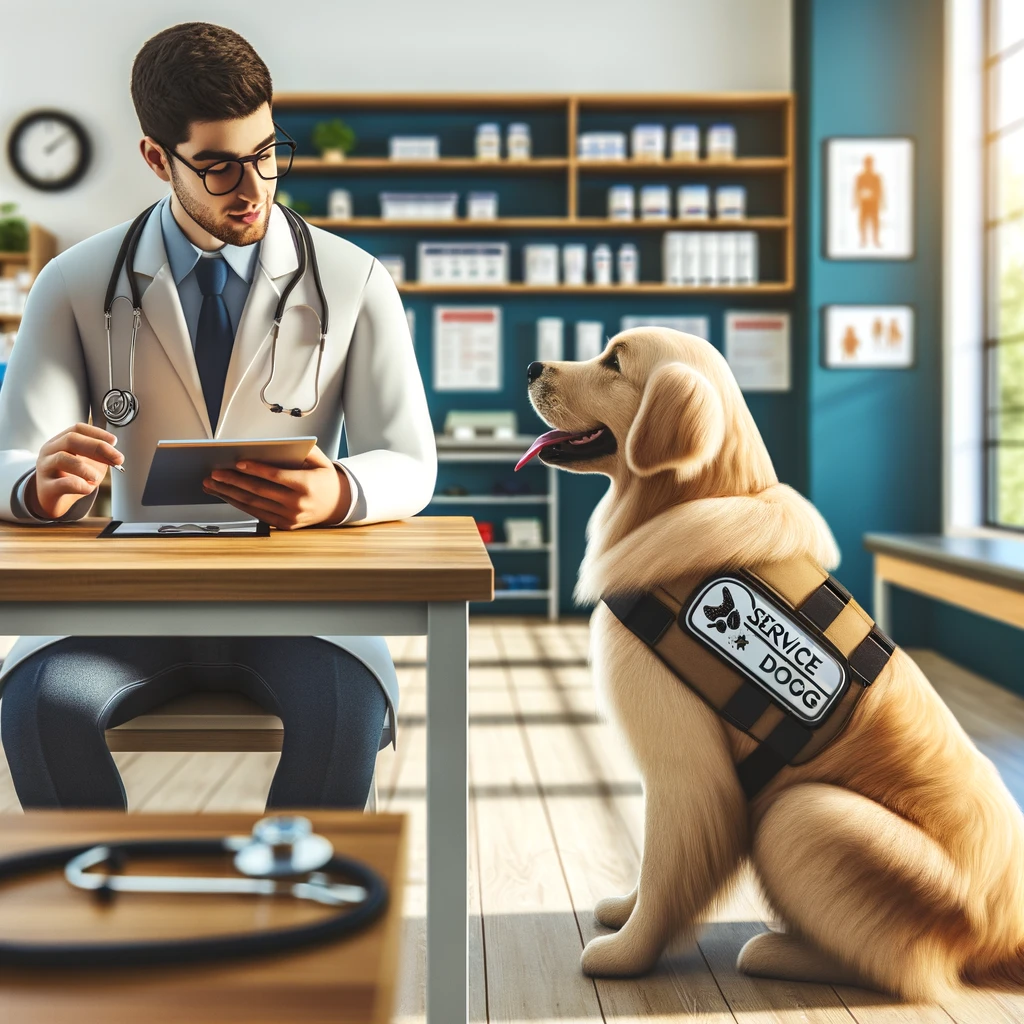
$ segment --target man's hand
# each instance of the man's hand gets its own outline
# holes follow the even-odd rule
[[[59,519],[82,497],[90,494],[99,486],[109,467],[123,462],[124,456],[113,447],[116,436],[91,424],[78,423],[44,443],[37,458],[35,473],[30,477],[25,492],[25,504],[32,514],[43,519]]]
[[[279,529],[291,530],[323,523],[335,523],[344,518],[351,502],[351,489],[347,476],[315,445],[300,469],[286,469],[248,460],[236,464],[236,470],[215,470],[204,481],[204,491],[222,498],[234,507]]]

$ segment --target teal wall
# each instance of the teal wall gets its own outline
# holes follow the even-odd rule
[[[864,532],[942,532],[942,490],[942,331],[943,0],[795,0],[794,83],[797,90],[804,226],[799,271],[798,339],[807,339],[803,355],[807,369],[807,495],[823,513],[835,534],[844,557],[838,575],[859,601],[871,608],[871,560],[861,543]],[[824,139],[841,135],[902,135],[915,139],[915,259],[905,262],[831,261],[823,258]],[[901,645],[928,647],[1023,694],[1024,632],[898,589],[893,596],[892,634]],[[829,303],[906,303],[915,307],[917,356],[915,368],[897,371],[828,371],[820,366],[821,308]]]

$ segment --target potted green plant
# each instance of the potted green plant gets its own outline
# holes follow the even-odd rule
[[[12,202],[0,203],[0,251],[7,252],[26,252],[29,248],[29,225],[23,217],[14,215],[18,205]]]
[[[356,136],[354,130],[342,120],[336,118],[329,121],[319,122],[314,126],[312,134],[312,141],[315,148],[320,152],[323,159],[330,161],[340,161],[344,159],[346,154],[352,151],[356,142]]]

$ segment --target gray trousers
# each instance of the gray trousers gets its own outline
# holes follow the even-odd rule
[[[283,721],[284,733],[281,758],[268,795],[267,808],[363,808],[366,803],[388,706],[380,682],[356,656],[316,637],[68,637],[29,655],[5,677],[0,708],[0,733],[17,794],[24,808],[127,808],[124,786],[105,740],[104,732],[175,697],[194,691],[235,691],[243,694]]]

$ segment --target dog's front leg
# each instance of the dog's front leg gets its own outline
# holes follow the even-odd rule
[[[731,765],[726,765],[726,777],[700,772],[698,778],[663,775],[645,791],[644,845],[634,907],[619,932],[594,938],[585,948],[581,960],[583,972],[592,976],[626,976],[646,973],[654,966],[667,944],[675,938],[694,941],[700,917],[737,867],[746,847],[746,809]]]

